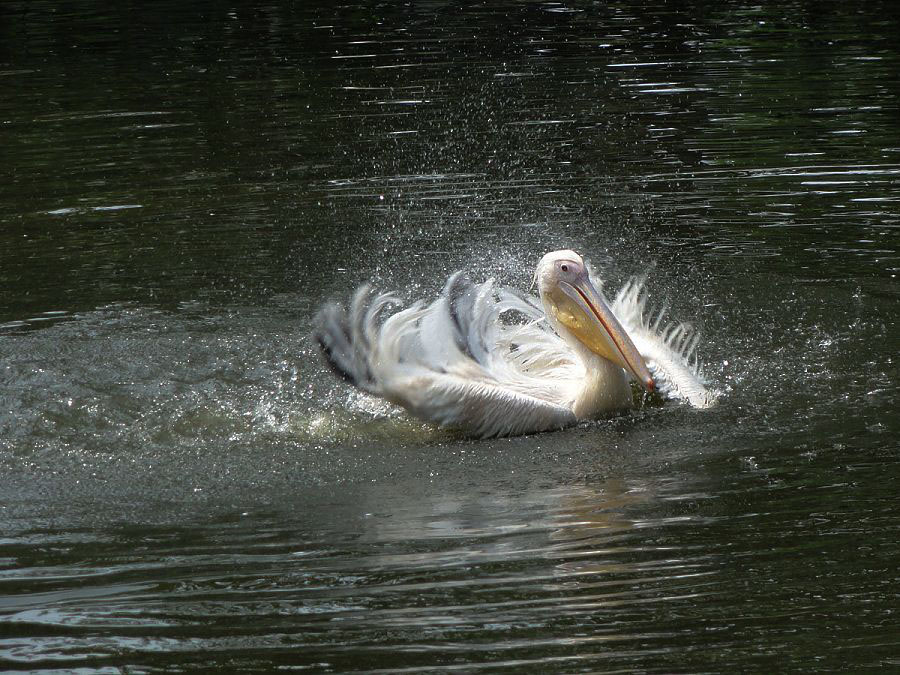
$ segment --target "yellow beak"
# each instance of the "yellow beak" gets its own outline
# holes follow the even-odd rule
[[[654,391],[654,382],[641,355],[600,294],[585,273],[584,277],[573,283],[561,281],[557,287],[549,291],[551,306],[557,318],[573,335],[593,352],[623,368],[633,376],[649,391]]]

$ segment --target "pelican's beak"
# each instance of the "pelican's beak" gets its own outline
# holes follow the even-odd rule
[[[586,346],[593,352],[623,368],[632,375],[649,391],[654,391],[654,382],[641,355],[601,295],[590,281],[586,273],[572,284],[560,280],[558,287],[550,292],[551,305],[558,320],[565,326]]]

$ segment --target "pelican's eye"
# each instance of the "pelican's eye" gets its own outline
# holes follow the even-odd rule
[[[564,272],[568,272],[569,270],[569,269],[568,265],[564,263],[564,264],[561,265],[560,270]]]

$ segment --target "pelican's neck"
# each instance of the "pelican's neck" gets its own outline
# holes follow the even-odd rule
[[[610,412],[630,407],[632,403],[632,395],[628,377],[623,369],[610,361],[585,349],[586,354],[579,354],[585,370],[585,375],[572,404],[573,413],[580,419],[588,419],[597,417]]]
[[[559,323],[552,314],[547,312],[558,335],[569,344],[584,370],[584,375],[580,382],[575,383],[572,392],[571,408],[578,419],[592,419],[607,413],[628,408],[632,405],[632,393],[628,377],[623,369],[619,366],[593,352],[579,340],[564,326]]]
[[[587,419],[595,418],[610,412],[627,408],[632,405],[632,395],[628,377],[623,368],[592,351],[558,320],[553,307],[541,288],[541,298],[545,314],[554,330],[572,349],[578,361],[582,364],[584,375],[580,381],[573,383],[569,405],[578,419]]]

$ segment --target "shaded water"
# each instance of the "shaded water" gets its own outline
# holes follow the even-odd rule
[[[695,7],[520,3],[460,7],[435,1],[398,8],[366,3],[315,9],[279,3],[162,3],[96,8],[45,2],[6,2],[0,9],[0,122],[4,149],[0,185],[0,660],[4,669],[154,670],[204,668],[384,671],[509,669],[658,671],[852,670],[900,665],[897,624],[897,377],[900,24],[894,5],[788,4],[776,9],[733,3]],[[553,434],[476,443],[426,426],[350,390],[326,371],[308,337],[311,316],[323,298],[343,298],[364,279],[415,297],[437,292],[446,274],[461,267],[525,288],[542,253],[566,246],[585,252],[611,287],[649,268],[652,299],[701,328],[707,375],[726,394],[718,407],[701,412],[671,404]]]

